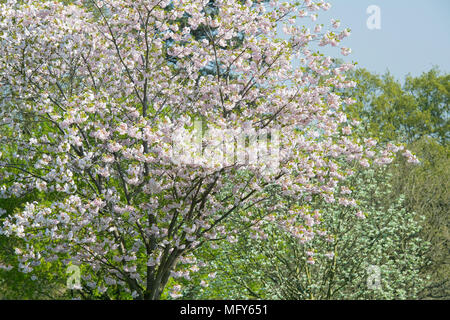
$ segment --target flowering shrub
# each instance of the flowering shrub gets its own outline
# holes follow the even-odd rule
[[[264,227],[269,236],[266,240],[252,239],[247,232],[241,233],[239,241],[233,244],[224,243],[220,245],[221,250],[203,250],[202,256],[209,257],[213,262],[205,272],[217,272],[215,279],[204,275],[200,277],[207,283],[206,289],[193,285],[187,286],[183,292],[186,297],[243,299],[247,298],[284,299],[418,299],[428,282],[422,271],[430,262],[426,255],[431,246],[420,235],[424,217],[405,209],[403,197],[389,200],[393,188],[388,184],[389,176],[385,169],[379,170],[359,170],[348,182],[350,187],[342,186],[340,192],[344,194],[351,193],[358,203],[361,211],[335,204],[328,204],[321,200],[310,203],[311,208],[322,214],[319,218],[325,237],[315,237],[312,241],[302,244],[299,239],[283,231],[277,224],[265,223]],[[234,223],[246,223],[238,220]]]

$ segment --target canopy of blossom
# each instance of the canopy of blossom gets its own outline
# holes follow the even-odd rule
[[[258,227],[264,221],[273,221],[305,242],[316,236],[327,236],[320,223],[320,212],[309,212],[307,205],[312,196],[322,196],[328,201],[357,207],[355,201],[338,193],[338,183],[352,173],[342,169],[339,161],[359,162],[363,166],[389,163],[401,147],[392,145],[380,151],[373,139],[362,141],[352,136],[352,127],[358,123],[347,120],[341,107],[353,101],[339,97],[339,90],[356,85],[343,75],[352,65],[334,65],[333,60],[308,50],[310,42],[336,46],[349,34],[349,30],[338,31],[340,23],[333,21],[329,31],[322,31],[322,25],[310,30],[295,24],[303,19],[316,19],[318,10],[329,10],[330,4],[308,0],[299,2],[217,0],[210,6],[209,1],[129,0],[86,1],[69,5],[56,1],[10,1],[0,5],[0,81],[1,85],[0,132],[0,193],[3,198],[18,197],[33,190],[55,195],[55,200],[30,203],[4,220],[0,233],[19,236],[27,241],[27,250],[17,250],[23,272],[30,272],[44,261],[63,259],[64,263],[83,264],[102,277],[93,282],[86,277],[87,285],[102,292],[113,286],[122,286],[136,297],[158,298],[171,275],[186,277],[204,263],[193,258],[192,251],[203,243],[226,237],[233,242],[239,230],[229,230],[221,223],[234,214],[245,216],[255,237],[265,237]],[[274,189],[284,199],[269,207],[267,200],[274,196]],[[288,37],[280,38],[277,29],[281,24]],[[405,150],[404,155],[415,163],[415,157]],[[350,51],[342,47],[343,55]]]

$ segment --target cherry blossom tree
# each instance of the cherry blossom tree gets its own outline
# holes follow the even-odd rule
[[[170,295],[175,298],[180,295],[176,277],[187,278],[208,262],[196,260],[192,254],[199,247],[226,238],[233,242],[240,229],[227,229],[223,223],[232,215],[246,216],[254,225],[254,236],[265,238],[265,233],[257,227],[267,214],[254,215],[250,209],[261,208],[287,230],[304,242],[327,234],[316,232],[315,213],[296,205],[320,196],[332,204],[339,183],[353,172],[341,169],[338,161],[358,162],[364,166],[389,163],[402,147],[390,145],[381,152],[372,151],[377,141],[353,139],[350,134],[356,122],[348,120],[342,110],[343,105],[352,103],[351,98],[342,99],[336,90],[356,85],[343,75],[352,64],[333,65],[331,58],[313,52],[309,44],[338,46],[349,33],[347,29],[339,31],[339,21],[331,21],[330,32],[318,26],[313,31],[296,23],[304,19],[316,20],[318,11],[330,9],[328,2],[307,0],[294,2],[214,0],[215,13],[211,12],[208,0],[104,0],[74,1],[70,4],[46,0],[10,1],[0,5],[0,81],[1,85],[0,132],[0,195],[4,198],[19,197],[36,190],[44,196],[5,216],[0,233],[24,239],[25,247],[16,249],[22,272],[33,273],[44,264],[60,262],[80,266],[82,277],[78,293],[83,297],[159,299],[172,278]],[[201,121],[199,157],[175,153],[175,149],[194,128],[194,121]],[[280,188],[293,210],[278,210],[270,188]],[[232,136],[231,142],[214,146],[217,136],[224,132]],[[356,206],[355,200],[341,198],[338,202],[345,206]],[[200,28],[206,36],[194,37],[192,32]],[[406,150],[403,154],[414,163],[415,157]],[[277,164],[275,170],[266,170],[273,160]],[[278,25],[288,37],[279,37]],[[211,65],[214,73],[201,72]],[[251,162],[255,156],[265,161]],[[244,137],[239,145],[235,137]],[[345,47],[341,53],[350,54]]]

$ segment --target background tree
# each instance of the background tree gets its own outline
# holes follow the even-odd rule
[[[348,90],[348,95],[357,100],[355,104],[346,108],[348,114],[361,120],[369,136],[378,136],[381,142],[388,140],[407,143],[407,147],[418,155],[421,161],[421,165],[412,167],[399,160],[391,169],[393,192],[394,198],[405,194],[405,208],[426,217],[421,236],[432,244],[427,256],[432,262],[424,272],[431,277],[431,283],[421,294],[421,298],[448,298],[450,273],[448,268],[449,252],[449,195],[448,191],[449,171],[449,147],[448,143],[449,121],[449,99],[450,89],[449,74],[443,74],[436,67],[417,77],[407,76],[403,84],[394,79],[389,73],[382,76],[372,74],[362,68],[352,72],[352,77],[359,83],[356,87]]]
[[[356,103],[348,107],[347,111],[350,116],[363,120],[363,124],[371,135],[376,136],[382,141],[399,141],[409,143],[416,141],[425,136],[433,137],[443,145],[448,143],[450,129],[449,124],[450,75],[446,74],[442,75],[438,68],[434,68],[418,77],[406,76],[403,85],[389,73],[380,76],[369,72],[364,69],[357,69],[350,75],[359,84],[346,93],[354,99]]]

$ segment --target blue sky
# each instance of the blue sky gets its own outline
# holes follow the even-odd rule
[[[320,11],[318,22],[328,25],[331,18],[341,19],[341,27],[349,27],[352,31],[351,36],[342,42],[343,46],[352,48],[352,54],[344,58],[345,61],[357,61],[359,67],[363,67],[372,72],[383,73],[388,70],[399,80],[403,80],[404,76],[409,73],[416,76],[428,70],[434,65],[439,66],[442,71],[450,72],[450,0],[327,0],[332,4],[332,8],[327,12]],[[377,5],[381,11],[381,30],[371,30],[367,28],[366,22],[370,15],[365,12],[370,5]],[[343,57],[336,48],[325,49],[321,48],[321,52],[327,55]]]

